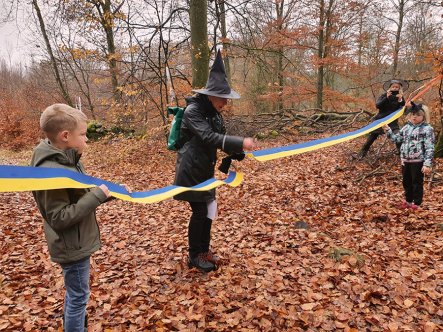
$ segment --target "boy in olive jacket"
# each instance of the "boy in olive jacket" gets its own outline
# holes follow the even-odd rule
[[[61,189],[34,191],[33,195],[44,220],[44,231],[50,255],[53,262],[59,263],[63,271],[64,281],[66,290],[64,306],[64,332],[86,331],[86,306],[89,298],[90,256],[101,247],[100,236],[95,214],[95,209],[110,196],[108,188],[104,185],[91,189]],[[84,174],[84,168],[79,159],[86,146],[87,117],[81,111],[64,104],[55,104],[45,109],[40,118],[40,126],[47,138],[36,147],[32,155],[31,166],[43,167],[63,168]]]

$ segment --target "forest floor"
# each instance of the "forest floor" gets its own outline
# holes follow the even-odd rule
[[[191,210],[186,203],[172,200],[146,205],[114,200],[99,207],[97,212],[103,246],[93,257],[93,275],[88,310],[90,331],[416,331],[443,331],[443,200],[442,161],[436,167],[440,181],[425,184],[424,204],[418,211],[397,209],[403,197],[399,158],[391,151],[393,144],[377,139],[372,153],[364,160],[352,160],[351,155],[363,143],[361,139],[313,152],[263,163],[249,159],[237,163],[237,168],[245,173],[244,182],[237,188],[223,186],[217,189],[219,214],[213,225],[212,246],[216,253],[229,260],[215,272],[204,274],[186,266],[187,248],[187,225]],[[42,219],[29,192],[25,193],[0,193],[0,331],[61,331],[64,290],[60,266],[50,261],[43,232]],[[174,177],[175,153],[168,151],[161,140],[115,140],[91,143],[82,159],[90,175],[129,185],[135,191],[154,189],[171,184]],[[14,153],[1,150],[0,164],[27,165],[32,151]],[[303,138],[280,138],[262,143],[259,148],[295,143]],[[297,229],[298,221],[307,222],[309,229]]]

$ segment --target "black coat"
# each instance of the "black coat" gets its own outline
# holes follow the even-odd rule
[[[214,177],[214,170],[217,158],[217,149],[221,149],[228,153],[242,152],[243,144],[243,137],[227,136],[225,128],[223,118],[212,105],[206,95],[198,94],[195,96],[187,99],[187,106],[184,113],[181,125],[180,136],[180,143],[184,145],[178,150],[174,185],[190,187],[196,185]],[[174,196],[175,199],[196,202],[207,202],[215,199],[215,189],[203,192],[191,191],[185,192]]]
[[[379,111],[379,112],[374,118],[374,120],[380,119],[385,117],[388,115],[393,113],[405,105],[405,102],[403,97],[401,102],[399,102],[397,97],[392,95],[388,98],[387,93],[383,93],[377,100],[376,102],[376,106]]]

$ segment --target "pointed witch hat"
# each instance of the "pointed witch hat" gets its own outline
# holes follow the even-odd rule
[[[405,91],[409,88],[409,84],[406,80],[398,79],[392,79],[387,81],[383,84],[383,88],[386,92],[389,89],[392,84],[396,83],[401,85],[403,90],[404,91]]]
[[[241,97],[237,92],[230,88],[225,72],[225,70],[220,50],[218,50],[217,54],[209,74],[209,77],[205,88],[203,89],[192,90],[193,92],[201,94],[223,98],[228,99],[238,99]]]

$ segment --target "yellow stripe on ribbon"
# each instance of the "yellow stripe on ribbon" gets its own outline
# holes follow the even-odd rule
[[[361,136],[369,133],[388,124],[397,119],[404,113],[404,107],[400,109],[384,118],[375,121],[364,127],[354,131],[343,134],[296,144],[255,151],[246,155],[259,161],[266,161],[291,156],[320,149],[338,144]]]
[[[369,133],[394,121],[403,115],[405,108],[404,107],[381,119],[372,122],[366,126],[357,130],[339,135],[286,146],[278,147],[255,151],[247,154],[247,156],[262,162],[295,155],[317,150],[323,148],[331,146],[351,140]],[[407,100],[411,102],[423,95],[436,82],[443,77],[443,75],[439,75],[416,90],[415,91],[422,90],[414,97]]]
[[[230,172],[227,178],[223,180],[212,178],[193,187],[183,187],[173,185],[149,191],[128,193],[125,188],[117,184],[61,168],[52,168],[17,166],[0,165],[0,192],[11,192],[45,190],[68,188],[89,188],[105,184],[110,190],[112,196],[126,201],[142,203],[156,203],[167,199],[185,191],[207,191],[226,184],[232,187],[238,186],[243,180],[243,173]],[[260,161],[265,161],[299,154],[335,145],[359,137],[390,123],[400,117],[404,112],[404,107],[384,118],[377,120],[362,128],[348,133],[292,145],[273,148],[251,152],[246,155]],[[443,78],[443,75],[439,75],[415,91],[422,90],[407,101],[413,101],[422,95],[439,79]]]
[[[172,185],[162,188],[149,191],[129,193],[123,186],[90,176],[65,169],[59,168],[32,167],[22,166],[18,166],[0,165],[0,192],[10,192],[29,191],[46,190],[68,188],[89,188],[105,184],[110,191],[112,196],[127,201],[141,203],[154,203],[162,201],[172,197],[180,193],[188,191],[207,191],[226,184],[232,187],[238,186],[243,181],[243,174],[239,172],[230,172],[227,178],[223,180],[212,178],[204,182],[192,187],[185,187]]]

